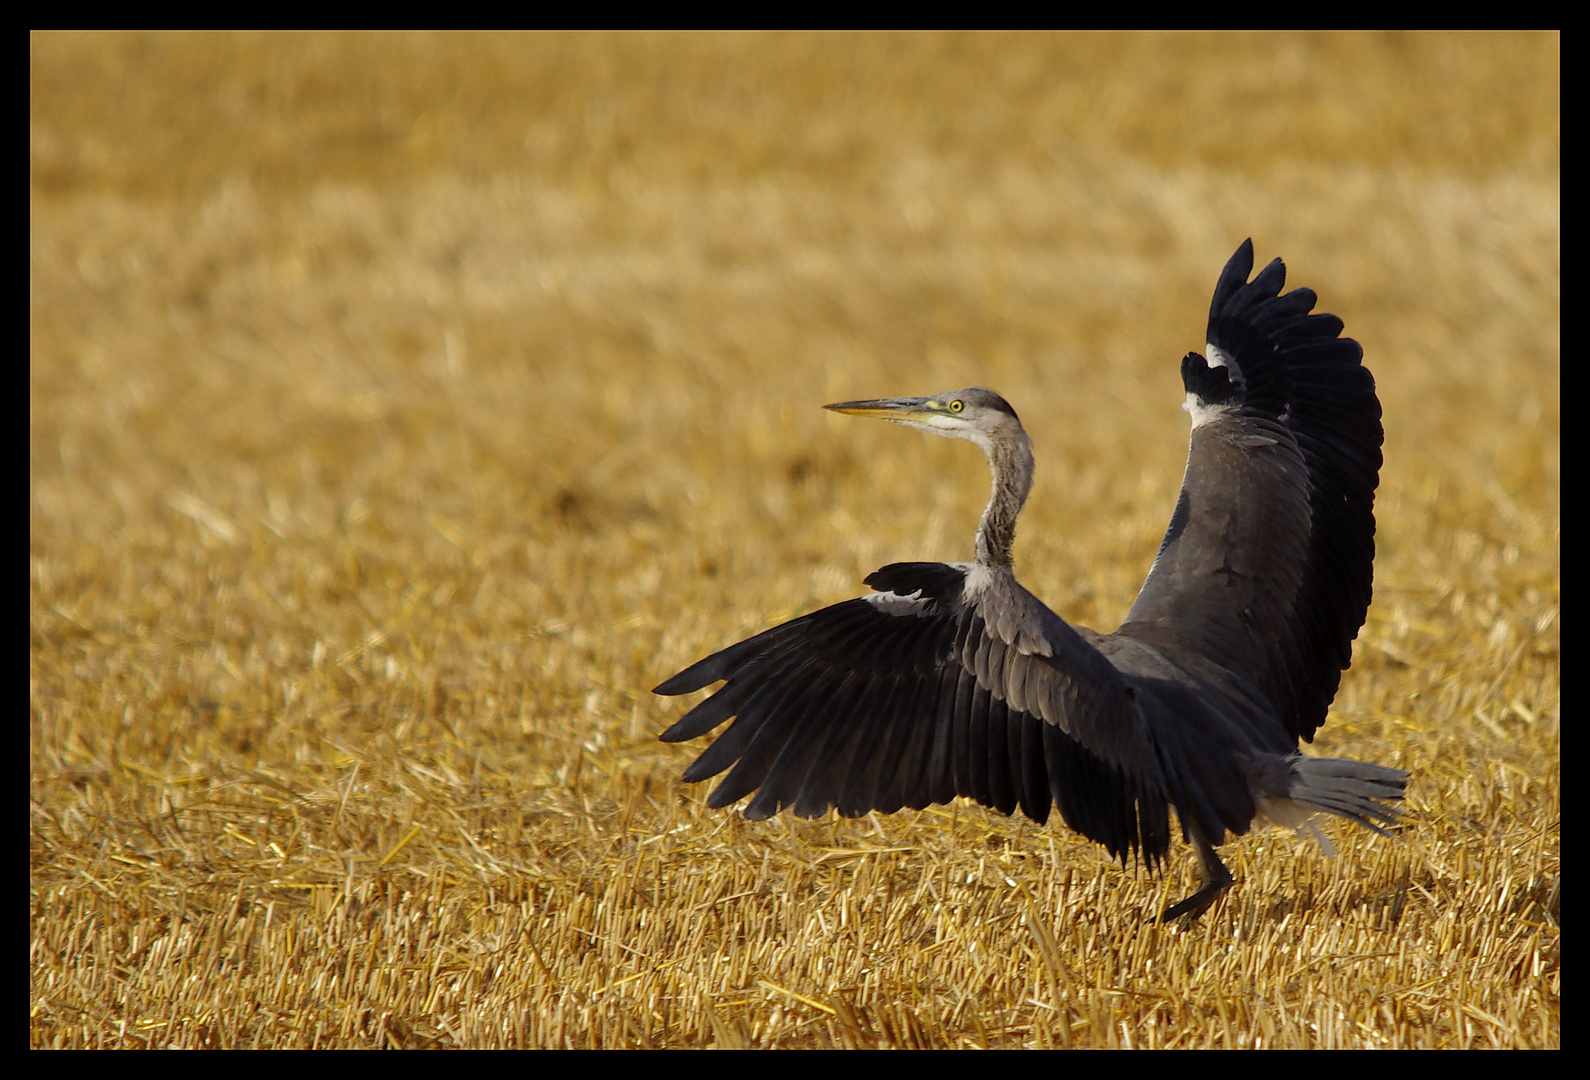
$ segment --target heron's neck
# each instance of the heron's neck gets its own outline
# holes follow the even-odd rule
[[[1029,441],[1024,432],[1018,432],[1015,437],[991,442],[983,447],[988,457],[992,479],[990,500],[983,514],[976,536],[976,563],[987,567],[1009,570],[1013,567],[1012,550],[1017,518],[1030,492],[1033,476],[1034,464]]]

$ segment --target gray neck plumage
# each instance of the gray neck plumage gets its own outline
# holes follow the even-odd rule
[[[1033,478],[1034,462],[1027,436],[1019,429],[1014,436],[993,441],[983,447],[988,457],[992,479],[990,500],[983,514],[976,536],[976,559],[978,564],[989,568],[1009,570],[1013,568],[1012,551],[1017,518],[1030,492]]]

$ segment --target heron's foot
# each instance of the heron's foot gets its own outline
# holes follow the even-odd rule
[[[1223,881],[1215,881],[1207,884],[1191,896],[1166,908],[1159,918],[1161,924],[1181,919],[1181,928],[1187,929],[1231,886],[1232,882],[1229,878]]]
[[[1194,842],[1200,865],[1201,888],[1191,896],[1167,908],[1159,918],[1162,923],[1180,919],[1181,928],[1188,929],[1234,882],[1234,878],[1220,860],[1213,846],[1201,836],[1194,836]]]

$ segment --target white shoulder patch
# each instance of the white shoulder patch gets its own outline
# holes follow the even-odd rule
[[[904,596],[891,592],[885,592],[866,595],[862,598],[881,612],[893,616],[899,617],[921,615],[932,601],[922,597],[919,590]]]
[[[1195,393],[1187,392],[1182,407],[1192,417],[1192,428],[1196,429],[1231,411],[1232,406],[1225,404],[1218,404],[1212,405],[1204,403]]]
[[[1240,381],[1242,377],[1242,372],[1232,356],[1212,343],[1206,343],[1205,355],[1209,367],[1225,367],[1234,374],[1235,380]]]
[[[1232,406],[1225,404],[1210,404],[1203,402],[1195,393],[1187,392],[1182,408],[1192,417],[1192,427],[1196,429],[1230,411]],[[1233,384],[1240,387],[1246,382],[1240,367],[1231,355],[1211,342],[1206,344],[1205,355],[1208,368],[1225,368],[1228,372],[1228,380]]]
[[[958,567],[964,567],[966,575],[965,591],[968,601],[972,601],[993,583],[993,573],[986,567],[977,563],[970,564],[958,564]]]

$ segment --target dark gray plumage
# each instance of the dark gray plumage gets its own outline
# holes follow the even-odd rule
[[[1182,373],[1193,430],[1183,487],[1153,566],[1124,623],[1110,635],[1066,624],[1017,582],[1010,559],[1016,519],[1031,487],[1034,459],[1015,409],[992,390],[971,388],[930,397],[849,402],[826,407],[848,414],[874,416],[977,443],[989,457],[993,483],[971,563],[896,563],[866,578],[874,594],[825,608],[724,649],[663,682],[654,692],[672,696],[727,682],[661,735],[670,743],[696,737],[736,718],[683,774],[691,783],[731,770],[708,799],[715,808],[752,796],[745,816],[764,819],[786,807],[812,818],[834,807],[846,816],[947,802],[959,795],[1043,823],[1054,805],[1068,825],[1124,860],[1130,852],[1156,867],[1169,851],[1171,806],[1200,858],[1204,886],[1161,916],[1195,918],[1233,882],[1213,849],[1263,815],[1326,839],[1309,822],[1316,811],[1333,814],[1379,832],[1398,821],[1406,771],[1297,753],[1324,719],[1370,602],[1374,545],[1373,505],[1383,437],[1373,379],[1336,316],[1312,313],[1316,294],[1304,288],[1280,295],[1286,271],[1277,258],[1249,282],[1254,257],[1248,240],[1225,266],[1211,302],[1206,353],[1185,356]]]

